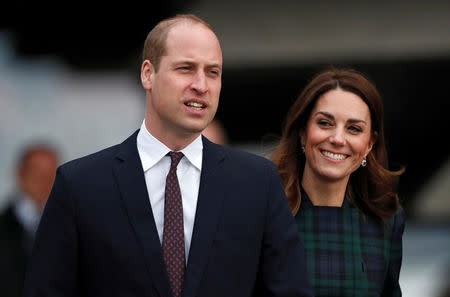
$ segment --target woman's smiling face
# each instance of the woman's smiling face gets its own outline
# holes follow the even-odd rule
[[[360,97],[353,93],[339,89],[335,89],[327,92],[319,97],[313,109],[307,122],[306,131],[300,132],[301,142],[305,149],[305,153],[306,161],[303,176],[309,178],[317,178],[328,181],[348,181],[350,174],[359,168],[362,161],[371,150],[373,143],[371,135],[371,118],[369,109],[367,105]]]

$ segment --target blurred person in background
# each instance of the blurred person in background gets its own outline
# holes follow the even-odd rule
[[[389,171],[384,137],[382,100],[375,87],[366,77],[354,70],[330,68],[316,75],[304,89],[291,108],[287,116],[281,140],[272,157],[280,172],[292,212],[295,216],[307,253],[308,270],[315,296],[400,296],[399,276],[402,257],[402,241],[405,219],[396,190],[397,177],[404,171]]]
[[[146,296],[177,297],[182,296],[215,297],[282,296],[313,296],[306,270],[305,255],[295,221],[291,213],[276,166],[265,158],[212,143],[200,134],[214,117],[218,107],[222,76],[222,53],[219,41],[209,24],[192,15],[178,15],[160,22],[148,34],[144,47],[141,69],[141,82],[146,94],[146,113],[140,129],[122,143],[62,165],[58,169],[55,182],[38,229],[32,256],[26,275],[23,297],[44,296],[90,296],[101,297]]]
[[[17,190],[14,194],[9,205],[4,209],[0,215],[0,296],[5,297],[20,297],[23,284],[27,262],[30,255],[34,237],[44,207],[49,196],[56,172],[59,161],[59,157],[56,150],[47,145],[32,145],[25,148],[21,154],[18,161],[16,173],[16,180]]]
[[[226,130],[221,121],[217,118],[216,118],[202,131],[202,135],[206,137],[209,140],[217,144],[223,145],[227,145],[228,143],[228,136]]]

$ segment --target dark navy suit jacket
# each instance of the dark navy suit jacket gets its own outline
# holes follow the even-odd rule
[[[161,245],[155,225],[147,191],[144,175],[136,144],[137,131],[121,144],[67,163],[60,167],[38,230],[31,262],[28,268],[23,297],[90,296],[96,297],[171,296],[162,257]],[[183,297],[293,296],[313,296],[307,275],[305,253],[294,219],[289,210],[288,205],[277,170],[274,164],[264,158],[214,144],[203,137],[203,160],[196,216],[185,277]]]
[[[32,238],[25,229],[17,217],[13,209],[13,201],[0,215],[0,296],[5,297],[20,297],[24,279],[27,262],[29,257]],[[19,197],[13,197],[16,199]]]

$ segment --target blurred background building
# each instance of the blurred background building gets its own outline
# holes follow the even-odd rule
[[[36,1],[7,2],[2,5],[3,16],[0,25],[0,206],[5,205],[9,191],[13,188],[13,167],[16,156],[23,145],[36,140],[44,140],[59,146],[63,162],[79,157],[121,141],[138,128],[143,119],[145,94],[139,83],[141,48],[148,32],[161,18],[178,13],[195,13],[213,25],[221,41],[224,57],[223,87],[217,116],[227,130],[228,144],[269,157],[280,135],[285,113],[314,73],[329,65],[354,67],[368,75],[380,90],[385,102],[385,128],[390,161],[393,169],[405,166],[406,170],[400,181],[399,191],[408,217],[404,240],[404,268],[401,275],[404,296],[439,296],[449,278],[450,256],[450,182],[449,125],[450,97],[448,89],[450,77],[450,2],[445,0],[352,1],[272,1],[166,0],[159,3],[135,3],[127,1],[119,3],[67,2],[59,4]]]

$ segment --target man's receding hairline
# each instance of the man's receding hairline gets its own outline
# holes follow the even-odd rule
[[[188,26],[192,27],[198,25],[199,25],[209,31],[214,35],[216,39],[219,43],[220,45],[220,42],[217,35],[212,28],[205,24],[201,22],[188,18],[178,18],[180,19],[176,19],[172,20],[175,22],[168,24],[168,28],[164,42],[164,43],[163,49],[161,57],[165,55],[167,50],[167,43],[169,39],[169,37],[174,28],[178,26]]]
[[[213,29],[209,26],[199,21],[197,21],[193,19],[183,17],[183,18],[174,19],[170,24],[168,24],[167,36],[171,33],[174,28],[178,26],[188,26],[193,27],[197,25],[198,25],[210,31],[211,32],[218,38],[216,34]],[[166,36],[166,40],[167,42],[167,38]]]

